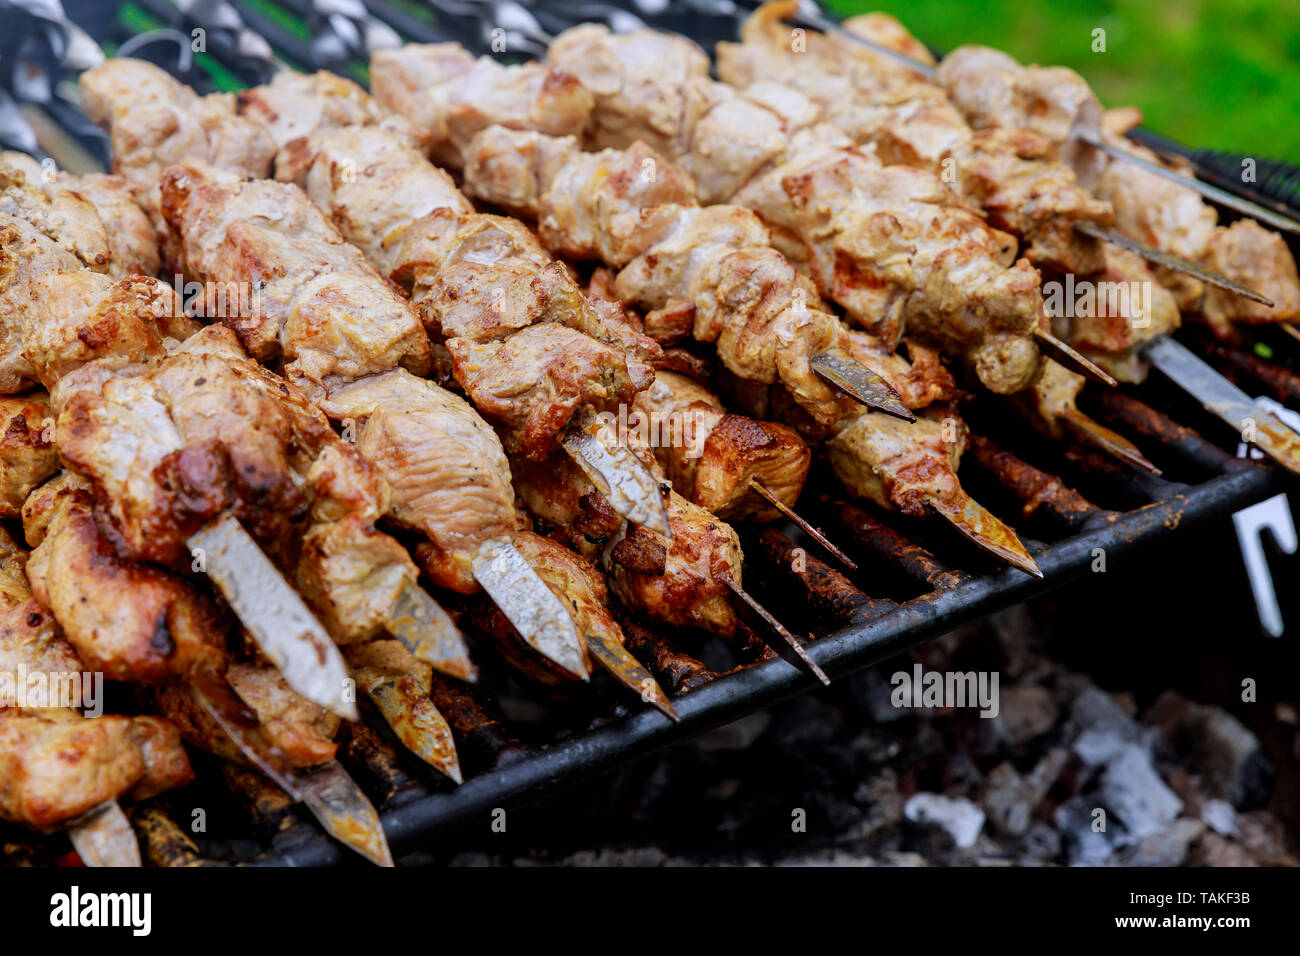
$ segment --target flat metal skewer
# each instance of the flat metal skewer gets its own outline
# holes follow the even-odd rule
[[[586,680],[590,677],[583,644],[566,608],[546,585],[510,541],[495,540],[486,543],[472,562],[475,578],[521,636],[533,649],[577,678]]]
[[[464,781],[450,727],[430,698],[428,689],[414,675],[390,675],[373,680],[364,686],[365,691],[391,729],[408,750],[458,784]]]
[[[897,417],[905,421],[915,423],[916,417],[903,403],[900,396],[890,383],[878,374],[862,365],[840,350],[833,349],[814,354],[809,361],[816,374],[867,408]]]
[[[675,721],[679,718],[669,698],[651,674],[622,644],[610,637],[598,634],[588,633],[586,637],[587,646],[595,660],[617,681],[640,696],[644,701],[651,704],[666,716]]]
[[[589,409],[577,414],[561,442],[562,447],[606,498],[615,512],[632,523],[642,525],[671,539],[671,531],[659,482],[641,460],[620,444],[615,435],[602,442],[600,420]]]
[[[342,655],[321,624],[237,520],[227,513],[205,525],[188,539],[189,547],[202,550],[206,571],[265,656],[299,695],[352,722],[360,718],[355,703],[344,696],[349,674]]]
[[[1143,356],[1177,385],[1196,398],[1210,412],[1225,422],[1241,435],[1244,442],[1253,436],[1253,443],[1275,461],[1294,473],[1300,474],[1300,436],[1269,411],[1228,381],[1209,365],[1181,344],[1166,336],[1156,340],[1143,351]]]
[[[829,686],[831,681],[821,668],[813,661],[804,648],[784,626],[733,579],[725,576],[724,581],[728,588],[761,618],[786,647],[793,651],[805,669],[824,685]],[[774,651],[780,649],[774,645]]]
[[[857,570],[857,565],[839,548],[824,535],[820,530],[813,526],[788,506],[773,492],[755,478],[750,481],[751,488],[779,511],[812,537],[836,558],[851,570]]]
[[[78,819],[68,830],[68,837],[81,860],[88,867],[142,867],[142,861],[139,850],[138,839],[125,814],[116,800],[109,800],[93,809]]]
[[[405,579],[384,621],[388,632],[405,646],[416,658],[429,664],[440,672],[471,683],[477,680],[478,670],[471,660],[463,636],[443,607],[420,587],[416,580]]]
[[[260,726],[245,728],[229,722],[206,696],[196,690],[195,697],[206,712],[251,763],[296,802],[302,803],[329,834],[341,843],[380,866],[393,866],[393,861],[378,813],[358,785],[335,760],[307,772],[291,766],[283,753],[266,737]]]
[[[1136,254],[1151,262],[1197,278],[1206,283],[1221,288],[1272,308],[1276,305],[1274,301],[1224,276],[1173,255],[1143,244],[1120,233],[1085,222],[1075,222],[1073,226],[1076,230],[1104,242],[1111,243]]]
[[[1030,575],[1040,579],[1045,576],[1013,530],[963,491],[959,491],[954,500],[947,500],[932,496],[926,500],[933,510],[962,534],[982,549]]]
[[[1138,448],[1128,439],[1074,408],[1067,408],[1057,416],[1067,429],[1084,441],[1138,470],[1157,477],[1162,474],[1161,470],[1146,458]]]

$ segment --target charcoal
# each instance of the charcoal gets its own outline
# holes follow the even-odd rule
[[[1146,751],[1136,744],[1125,744],[1120,751],[1109,759],[1101,779],[1098,796],[1102,804],[1123,826],[1129,840],[1136,841],[1160,831],[1178,815],[1182,808],[1182,802],[1157,774]]]
[[[1071,798],[1058,806],[1053,816],[1053,821],[1060,833],[1071,865],[1099,865],[1105,863],[1114,852],[1114,843],[1111,836],[1112,830],[1108,824],[1107,831],[1098,831],[1093,829],[1096,801],[1080,795]]]
[[[942,828],[950,836],[957,847],[966,848],[974,845],[985,822],[985,812],[968,799],[946,797],[939,794],[922,792],[913,795],[904,805],[904,814],[907,819],[919,825],[932,825]]]
[[[1089,766],[1099,766],[1106,763],[1128,746],[1142,743],[1144,739],[1140,725],[1116,703],[1112,697],[1099,689],[1092,686],[1078,695],[1072,707],[1070,726],[1075,735],[1072,746],[1075,753]]]
[[[1212,799],[1205,802],[1200,809],[1200,819],[1217,833],[1223,836],[1233,836],[1238,832],[1236,811],[1232,804],[1224,800],[1218,799]]]
[[[1273,774],[1272,765],[1264,755],[1257,737],[1235,717],[1218,707],[1197,704],[1169,690],[1157,700],[1145,717],[1146,722],[1158,731],[1164,744],[1201,777],[1201,789],[1207,797],[1226,800],[1238,809],[1250,809],[1264,804],[1271,789]]]
[[[1204,833],[1206,825],[1198,820],[1179,818],[1167,827],[1147,836],[1136,843],[1122,850],[1108,862],[1116,866],[1164,867],[1179,866],[1187,859],[1191,845]]]
[[[1019,748],[1052,729],[1058,720],[1058,710],[1051,693],[1045,688],[1034,686],[1013,686],[999,688],[999,713],[991,721],[1001,741],[1009,747]]]

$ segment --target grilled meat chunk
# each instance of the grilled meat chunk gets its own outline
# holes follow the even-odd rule
[[[228,621],[211,602],[164,569],[122,558],[97,524],[90,494],[82,481],[66,473],[34,491],[22,510],[27,541],[35,546],[26,567],[34,595],[52,613],[70,643],[89,669],[103,671],[111,679],[158,683],[176,679],[213,683],[224,669]]]
[[[278,148],[320,130],[349,126],[373,126],[385,121],[386,113],[373,98],[354,82],[328,71],[304,74],[286,70],[276,74],[268,84],[243,91],[239,94],[240,114],[262,125]]]
[[[91,379],[143,367],[166,356],[168,343],[187,338],[200,326],[184,315],[182,304],[172,289],[156,279],[134,276],[118,280],[86,270],[70,272],[49,270],[0,292],[0,310],[5,315],[0,332],[0,392],[13,393],[39,383],[50,391],[56,409],[61,406],[63,393],[75,389],[84,378]],[[93,361],[93,369],[81,369]]]
[[[463,151],[476,133],[496,123],[514,129],[533,129],[559,136],[578,134],[585,126],[592,107],[592,95],[570,74],[535,62],[505,67],[488,57],[476,59],[457,44],[408,44],[399,49],[375,51],[370,64],[374,94],[385,107],[408,118],[420,132],[435,162],[457,168],[464,166]]]
[[[155,191],[165,168],[176,163],[199,162],[241,176],[268,176],[277,146],[261,122],[239,116],[235,95],[216,93],[201,97],[160,68],[141,60],[114,57],[82,74],[79,82],[82,107],[91,120],[109,131],[114,168],[137,188],[148,209],[157,209]]]
[[[671,490],[665,502],[673,538],[669,541],[643,527],[626,525],[572,461],[558,456],[541,463],[514,461],[515,486],[528,510],[556,529],[580,554],[606,571],[609,589],[629,610],[670,626],[698,627],[726,637],[735,633],[738,622],[725,581],[729,578],[739,584],[743,556],[737,534],[728,524]]]
[[[35,710],[0,709],[0,818],[44,830],[76,819],[104,802],[124,796],[146,797],[193,780],[193,774],[173,728],[156,718],[111,716],[87,719],[70,709],[51,708]]]
[[[15,518],[19,516],[23,503],[31,491],[56,472],[60,466],[54,439],[54,419],[47,394],[40,392],[13,397],[0,397],[0,518]]]
[[[477,214],[442,171],[428,163],[410,140],[387,130],[355,127],[319,133],[295,144],[299,164],[304,153],[313,155],[303,178],[309,195],[379,267],[405,288],[430,333],[448,349],[455,378],[479,410],[499,424],[507,449],[541,459],[555,449],[574,414],[584,407],[599,411],[625,405],[654,375],[642,358],[624,355],[625,342],[641,355],[656,356],[659,349],[649,340],[620,329],[605,329],[602,316],[589,305],[567,268],[551,259],[528,228],[507,218]]]
[[[753,490],[752,482],[757,480],[784,502],[792,506],[801,492],[811,460],[811,452],[795,431],[787,426],[727,413],[718,398],[706,388],[682,374],[660,370],[653,385],[638,396],[635,408],[640,418],[628,426],[647,431],[654,454],[676,491],[693,503],[726,520],[775,520],[781,513]]]
[[[477,589],[471,564],[485,542],[512,536],[516,525],[514,494],[509,483],[509,466],[497,437],[463,400],[402,370],[370,377],[333,391],[326,411],[355,429],[356,446],[392,487],[391,517],[399,523],[426,536],[416,555],[427,573],[438,585],[469,594]]]
[[[1076,149],[1070,137],[1080,128],[1153,162],[1162,162],[1153,152],[1117,134],[1115,123],[1105,124],[1100,103],[1080,75],[1064,68],[1024,67],[1002,52],[969,45],[948,54],[935,76],[976,129],[1006,126],[1027,126],[1046,137],[1097,196],[1112,203],[1118,229],[1134,238],[1203,265],[1264,294],[1277,304],[1272,310],[1244,298],[1214,290],[1184,276],[1162,275],[1162,279],[1178,297],[1181,309],[1199,311],[1215,331],[1226,336],[1232,323],[1286,322],[1300,317],[1300,286],[1295,261],[1282,238],[1252,223],[1217,226],[1217,212],[1194,191],[1126,162],[1110,159],[1097,151]]]
[[[340,719],[296,694],[272,667],[254,663],[233,663],[228,672],[230,684],[255,715],[265,738],[295,767],[317,766],[332,760],[338,747],[332,740],[340,724]],[[158,691],[158,704],[161,712],[176,725],[187,742],[231,762],[247,766],[249,760],[198,701],[191,687],[171,686]]]
[[[360,251],[346,242],[297,186],[270,181],[234,182],[219,180],[198,169],[184,166],[167,169],[162,181],[162,213],[181,240],[181,271],[208,284],[209,289],[234,288],[236,301],[249,303],[234,315],[213,315],[238,333],[245,347],[259,362],[283,361],[286,377],[316,401],[338,383],[401,366],[422,375],[432,362],[428,340],[411,310],[368,265]]]
[[[944,416],[942,406],[926,409],[913,424],[865,411],[844,425],[825,445],[828,461],[836,475],[849,490],[884,507],[897,509],[912,515],[924,514],[929,498],[949,499],[960,490],[956,474],[967,433],[964,423],[954,415]]]

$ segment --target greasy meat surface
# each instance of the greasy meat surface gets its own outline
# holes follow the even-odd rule
[[[41,191],[50,205],[75,203],[75,196],[91,204],[101,223],[109,255],[106,271],[115,278],[134,273],[153,275],[159,271],[160,259],[157,238],[147,214],[137,203],[129,183],[123,176],[96,174],[78,176],[45,169],[33,158],[24,153],[0,152],[0,177],[6,177],[12,190],[17,179],[15,172],[21,173],[27,189]],[[88,231],[92,237],[98,234],[92,222]],[[90,238],[91,248],[97,248],[97,239]],[[87,262],[88,267],[98,267]]]
[[[1120,380],[1134,380],[1124,369],[1140,361],[1136,354],[1146,342],[1177,329],[1182,322],[1175,295],[1160,284],[1155,273],[1142,257],[1114,246],[1106,246],[1105,251],[1106,269],[1096,276],[1096,293],[1090,302],[1072,303],[1072,316],[1053,319],[1053,323],[1069,342],[1106,367]]]
[[[337,438],[322,414],[283,381],[247,358],[228,329],[210,325],[145,373],[105,380],[99,388],[82,388],[69,398],[58,419],[59,448],[64,461],[90,480],[110,522],[127,553],[164,564],[189,560],[188,536],[229,507],[266,546],[281,547],[292,523],[310,513],[317,520],[330,520],[355,512],[373,520],[385,511],[388,489],[353,447]]]
[[[786,426],[726,413],[719,399],[706,388],[682,374],[660,370],[653,385],[638,396],[635,408],[645,425],[629,420],[629,427],[647,428],[654,454],[678,493],[722,519],[776,520],[781,513],[753,491],[750,483],[756,479],[788,505],[793,505],[802,489],[811,459],[810,451],[794,430]]]
[[[822,137],[796,137],[789,150],[789,160],[750,182],[736,198],[738,204],[754,210],[786,238],[793,259],[806,263],[820,290],[886,343],[896,343],[904,333],[935,344],[953,355],[962,356],[991,390],[1006,394],[1027,386],[1037,372],[1040,357],[1032,334],[1045,324],[1038,271],[1016,255],[1016,239],[991,227],[959,203],[939,177],[907,166],[881,167],[856,150]]]
[[[847,343],[847,330],[835,317],[822,310],[815,290],[768,242],[766,230],[751,212],[732,206],[656,205],[644,210],[640,203],[657,201],[663,184],[672,181],[668,162],[656,163],[655,188],[647,194],[635,186],[643,181],[638,168],[623,166],[626,175],[607,176],[609,166],[592,168],[589,155],[581,152],[574,141],[546,140],[536,135],[492,129],[473,142],[467,180],[476,194],[495,200],[497,184],[531,183],[544,242],[564,231],[563,220],[579,220],[589,236],[590,248],[611,264],[625,267],[614,284],[617,297],[646,310],[646,328],[653,337],[660,328],[664,345],[685,334],[716,345],[723,364],[737,375],[769,383],[780,379],[815,418],[829,423],[842,414],[845,402],[810,369],[809,358],[816,351]],[[549,161],[539,166],[532,161],[539,152],[549,153]]]
[[[127,58],[111,58],[80,76],[81,105],[92,121],[109,131],[114,170],[135,184],[145,198],[151,195],[167,165],[194,161],[242,176],[264,177],[268,175],[277,146],[261,123],[238,115],[235,95],[216,93],[201,97],[158,67],[144,61]],[[157,203],[146,198],[149,209]]]
[[[344,236],[364,250],[372,264],[410,290],[412,302],[429,332],[449,350],[454,376],[479,411],[499,423],[507,449],[539,458],[553,451],[575,412],[584,407],[599,411],[625,404],[654,374],[635,354],[657,355],[655,343],[621,329],[606,329],[602,316],[590,306],[567,268],[553,261],[526,226],[504,217],[477,214],[442,171],[428,163],[409,139],[388,130],[351,128],[319,133],[295,145],[299,154],[314,154],[303,178],[309,195],[340,227]],[[635,355],[624,355],[625,342]]]
[[[280,750],[292,765],[300,767],[317,766],[332,759],[337,748],[332,739],[340,722],[338,718],[294,693],[275,670],[268,666],[249,663],[233,663],[227,673],[231,686],[256,715],[261,729],[271,743]],[[158,701],[161,712],[178,726],[186,741],[231,762],[247,765],[247,759],[198,701],[189,687],[171,686],[159,690]]]
[[[1207,267],[1231,278],[1273,300],[1276,305],[1271,308],[1207,285],[1202,311],[1205,318],[1220,334],[1229,335],[1228,325],[1233,322],[1252,323],[1288,321],[1300,318],[1300,282],[1295,261],[1281,236],[1263,228],[1252,220],[1242,219],[1225,228],[1216,228],[1202,261]]]
[[[476,133],[496,123],[514,129],[531,129],[558,136],[581,133],[592,109],[592,95],[570,74],[538,63],[504,66],[487,56],[477,60],[456,44],[408,44],[399,49],[375,51],[371,60],[371,77],[375,95],[384,106],[413,122],[437,163],[459,169],[463,164],[463,151]]]
[[[0,709],[0,818],[44,830],[80,816],[106,801],[127,794],[144,779],[148,768],[143,750],[137,743],[132,719],[113,715],[88,720],[72,709],[41,709],[30,710]]]
[[[330,129],[342,126],[371,126],[384,121],[385,113],[371,97],[354,82],[328,71],[304,74],[286,70],[276,74],[268,84],[243,91],[239,94],[240,114],[261,124],[278,147],[282,148],[291,141],[322,129]]]
[[[29,163],[16,162],[8,152],[0,155],[0,216],[24,222],[49,239],[56,247],[76,258],[79,267],[108,273],[113,256],[105,223],[92,203],[72,190],[53,183],[43,188],[39,170],[35,180],[31,179],[32,170]]]
[[[1273,299],[1278,304],[1273,310],[1241,297],[1206,288],[1197,280],[1164,272],[1160,278],[1175,294],[1182,310],[1199,310],[1219,334],[1226,335],[1232,322],[1253,323],[1290,320],[1300,317],[1300,289],[1294,259],[1282,239],[1253,224],[1218,227],[1216,211],[1195,192],[1129,163],[1071,150],[1067,141],[1076,124],[1102,134],[1109,142],[1152,162],[1161,162],[1155,154],[1117,132],[1126,124],[1118,116],[1104,124],[1100,103],[1082,78],[1068,69],[1022,66],[1007,55],[981,47],[961,47],[942,61],[936,76],[974,127],[1025,126],[1043,135],[1073,163],[1082,180],[1113,207],[1117,229],[1134,238],[1210,268]]]
[[[31,491],[59,469],[59,460],[54,441],[54,419],[47,394],[36,392],[16,397],[0,396],[0,518],[15,518],[19,516],[22,505]]]
[[[48,389],[59,406],[62,381],[92,361],[96,368],[84,371],[85,376],[104,375],[157,361],[167,353],[167,341],[188,338],[199,326],[185,315],[172,288],[157,280],[136,275],[115,281],[98,273],[83,271],[47,271],[0,292],[0,391],[10,393],[39,383]]]
[[[693,131],[693,121],[707,112],[710,93],[708,55],[689,39],[658,33],[638,33],[639,42],[614,43],[606,26],[586,24],[564,31],[549,47],[548,60],[577,77],[593,96],[598,106],[588,127],[588,136],[596,149],[607,146],[624,147],[638,138],[660,152],[677,157],[687,150]]]
[[[463,400],[405,372],[400,370],[361,380],[334,391],[326,409],[332,417],[352,422],[357,448],[389,483],[392,489],[391,518],[428,538],[416,549],[421,564],[438,585],[466,593],[476,590],[471,563],[485,541],[512,536],[516,521],[509,466],[497,437]]]
[[[181,239],[181,271],[212,289],[231,289],[239,307],[211,317],[234,329],[249,352],[259,361],[283,361],[286,376],[316,401],[335,384],[402,366],[420,375],[429,369],[431,358],[428,339],[411,309],[366,262],[362,253],[346,241],[297,186],[269,181],[233,182],[190,167],[172,167],[163,177],[162,206],[165,218]]]
[[[28,542],[36,546],[26,567],[34,595],[55,616],[66,637],[89,669],[102,671],[110,679],[160,683],[174,678],[213,682],[223,669],[228,622],[212,603],[175,576],[157,567],[123,559],[97,525],[89,492],[68,476],[47,483],[32,494],[22,512]]]
[[[670,491],[665,502],[673,537],[670,542],[640,526],[629,526],[622,522],[574,463],[557,455],[544,463],[514,461],[515,486],[529,510],[556,529],[582,555],[605,570],[610,591],[631,611],[670,626],[699,627],[725,637],[734,633],[738,623],[725,579],[739,582],[743,557],[736,532],[722,520]]]
[[[928,497],[947,498],[959,489],[956,470],[967,435],[964,423],[954,415],[943,417],[942,406],[926,410],[913,425],[878,413],[862,412],[825,443],[827,458],[835,474],[852,492],[887,508],[896,508],[912,515],[923,515]]]
[[[536,222],[545,247],[566,258],[597,259],[619,267],[645,250],[665,224],[671,223],[675,205],[695,205],[696,187],[689,175],[640,142],[624,150],[610,149],[592,153],[584,152],[576,138],[558,138],[492,126],[474,139],[466,152],[465,182],[467,192]]]

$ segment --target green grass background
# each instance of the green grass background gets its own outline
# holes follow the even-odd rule
[[[1033,0],[828,0],[842,17],[878,9],[895,15],[917,38],[942,51],[966,42],[1001,48],[1021,61],[1070,66],[1086,78],[1106,106],[1132,104],[1142,108],[1147,128],[1187,144],[1300,162],[1300,0]],[[1105,53],[1092,53],[1092,30],[1104,27],[1108,46]]]

